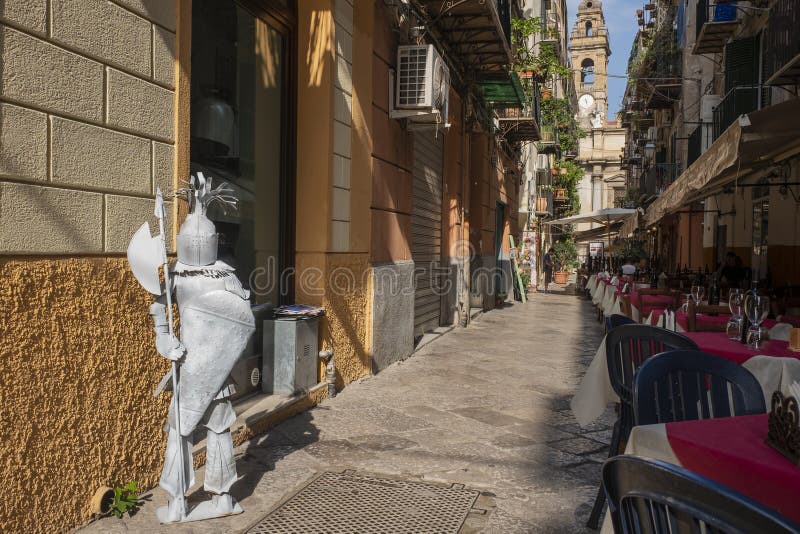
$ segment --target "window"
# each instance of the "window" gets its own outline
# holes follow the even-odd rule
[[[594,64],[593,60],[587,58],[582,61],[581,66],[581,82],[585,84],[593,84],[594,80]]]
[[[292,118],[288,112],[287,35],[234,2],[211,0],[194,0],[192,10],[191,121],[190,156],[191,173],[200,171],[213,179],[212,186],[227,182],[239,199],[238,209],[224,209],[219,205],[211,205],[207,211],[219,234],[219,258],[235,267],[244,286],[251,289],[253,301],[278,304],[290,297],[280,286],[280,272],[291,264],[291,221],[293,201],[286,201],[291,191],[288,123]]]
[[[591,21],[587,21],[585,27],[585,35],[588,37],[593,36],[593,28],[592,23]]]

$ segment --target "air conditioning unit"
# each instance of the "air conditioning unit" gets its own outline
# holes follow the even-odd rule
[[[656,127],[649,127],[647,133],[647,137],[645,138],[649,141],[655,141],[656,139],[657,132]]]
[[[445,62],[433,45],[400,45],[397,52],[397,69],[395,93],[393,101],[395,109],[392,113],[392,118],[407,118],[416,122],[445,123],[447,119],[450,79],[449,70]]]

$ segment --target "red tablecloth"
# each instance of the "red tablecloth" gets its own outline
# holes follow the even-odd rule
[[[684,335],[696,342],[701,351],[717,355],[741,364],[757,355],[764,355],[780,357],[791,357],[800,359],[800,353],[789,350],[787,341],[773,340],[763,344],[761,349],[755,350],[750,349],[745,345],[729,339],[724,332],[685,332]]]
[[[793,325],[793,327],[795,327],[800,328],[800,317],[796,316],[783,315],[780,322],[788,323]]]
[[[670,446],[683,467],[738,491],[771,508],[800,524],[800,507],[797,500],[800,495],[800,469],[766,444],[768,418],[767,414],[762,415],[725,418],[711,420],[668,423],[665,427]]]
[[[668,295],[641,295],[641,308],[639,305],[639,296],[638,292],[630,292],[630,301],[632,305],[638,307],[641,317],[646,317],[654,310],[662,310],[667,306],[674,306],[674,298]]]

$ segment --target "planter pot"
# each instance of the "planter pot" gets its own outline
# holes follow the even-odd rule
[[[542,89],[541,94],[542,98],[545,99],[550,99],[552,96],[552,90],[550,89]]]
[[[502,308],[507,297],[507,295],[496,295],[495,298],[495,307],[498,308]]]
[[[562,200],[566,200],[567,198],[567,193],[566,189],[555,189],[554,192],[554,198],[557,199]]]
[[[567,281],[569,275],[569,271],[556,271],[554,274],[554,282],[557,284],[564,285],[568,282]]]
[[[558,176],[559,174],[559,170],[557,168],[553,168],[552,167],[551,172],[553,176]]]

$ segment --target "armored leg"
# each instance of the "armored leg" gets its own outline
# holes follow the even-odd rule
[[[192,437],[182,437],[172,424],[167,427],[168,436],[165,460],[159,484],[171,496],[168,506],[160,508],[157,513],[159,520],[163,523],[181,521],[185,515],[185,511],[179,509],[176,497],[186,493],[194,483],[194,474],[192,466]],[[184,461],[183,466],[180,466],[179,449],[182,445],[184,449],[183,455]],[[183,468],[183,488],[181,488],[181,468]]]

